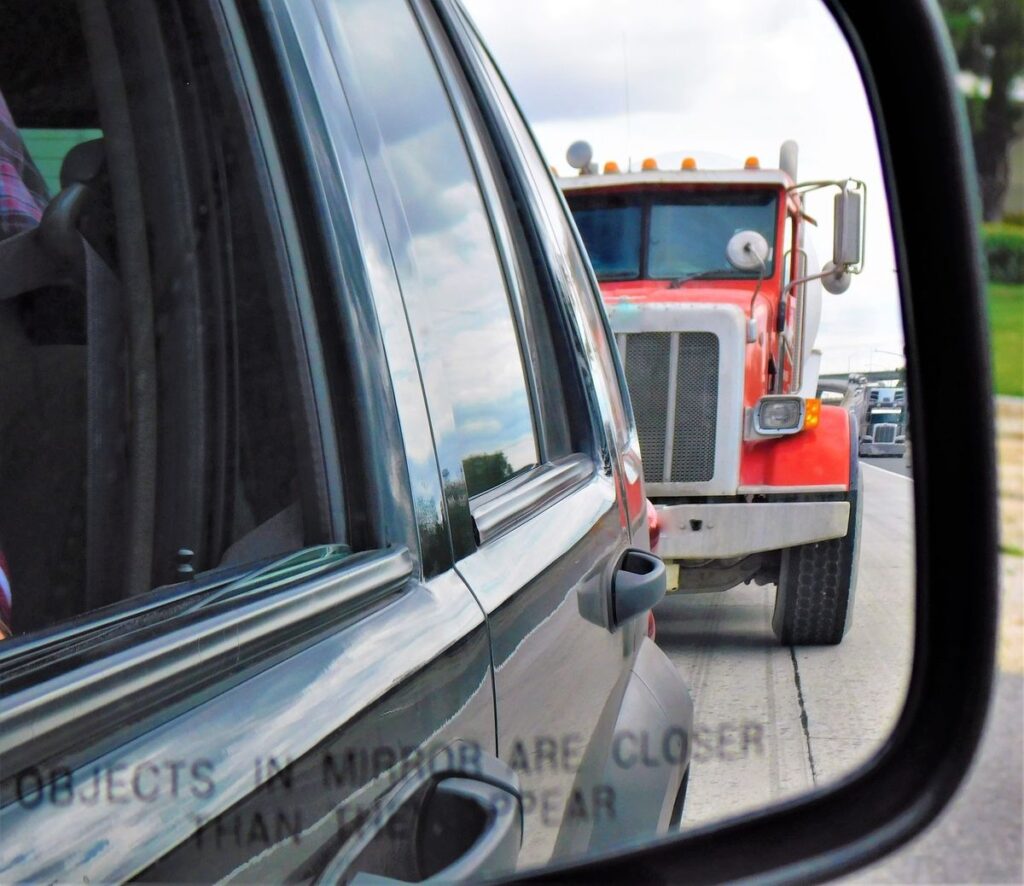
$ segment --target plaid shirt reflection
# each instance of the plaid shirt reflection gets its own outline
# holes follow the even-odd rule
[[[47,188],[41,175],[27,154],[23,140],[15,125],[5,100],[0,93],[0,239],[4,239],[37,225],[48,200]]]
[[[2,94],[0,94],[0,240],[4,239],[36,226],[48,201],[47,188],[41,175],[27,154],[23,140],[13,121],[10,111]],[[2,549],[0,549],[0,641],[11,636],[12,594],[8,568]]]

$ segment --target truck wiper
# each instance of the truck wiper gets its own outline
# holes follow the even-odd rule
[[[679,288],[684,283],[695,279],[717,275],[721,275],[725,269],[707,269],[705,270],[682,276],[673,279],[668,288],[673,289]]]

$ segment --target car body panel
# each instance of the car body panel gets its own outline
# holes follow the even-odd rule
[[[329,867],[348,837],[362,827],[396,783],[438,752],[501,757],[524,776],[539,773],[522,864],[602,845],[605,839],[627,842],[664,828],[689,759],[687,741],[643,796],[628,793],[632,777],[613,757],[615,735],[691,729],[692,706],[681,678],[646,637],[646,614],[614,626],[611,600],[615,571],[630,544],[646,545],[646,513],[638,443],[603,311],[565,210],[549,179],[540,183],[556,201],[530,217],[562,239],[546,257],[578,345],[575,362],[590,409],[593,449],[529,470],[539,492],[518,481],[490,495],[492,529],[478,541],[472,534],[474,502],[451,495],[439,456],[441,441],[401,273],[409,244],[393,234],[403,207],[382,182],[381,146],[372,136],[357,79],[321,4],[302,2],[244,4],[221,0],[216,20],[239,62],[239,86],[253,110],[294,276],[310,290],[304,348],[344,355],[345,379],[319,379],[351,396],[332,400],[332,416],[351,436],[330,456],[344,461],[346,496],[362,483],[372,492],[343,528],[364,547],[333,546],[312,571],[267,564],[213,584],[166,592],[176,634],[155,622],[141,643],[126,633],[115,655],[105,659],[102,635],[89,662],[11,697],[3,716],[22,725],[8,737],[20,770],[6,784],[0,823],[5,837],[0,870],[13,879],[210,881],[226,878],[266,881],[314,878]],[[89,701],[97,717],[88,738],[43,759],[34,745],[52,722],[69,722],[68,699],[87,697],[91,679],[98,688]],[[611,818],[580,820],[569,811],[577,791],[612,808],[615,793],[632,799]],[[548,765],[551,743],[564,750],[563,764]],[[409,834],[394,835],[396,851],[410,846]],[[441,2],[436,7],[451,22],[457,11]],[[429,6],[413,4],[416,15],[434,15]],[[139,616],[126,601],[123,623]]]

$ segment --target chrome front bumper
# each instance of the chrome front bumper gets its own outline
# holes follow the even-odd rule
[[[656,505],[661,532],[655,551],[663,560],[730,558],[846,536],[848,529],[850,505],[845,501],[819,502],[777,502]]]
[[[869,457],[892,456],[902,456],[906,448],[905,443],[890,443],[860,442],[858,449],[859,456]]]

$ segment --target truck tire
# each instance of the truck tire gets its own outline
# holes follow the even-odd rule
[[[850,493],[850,521],[848,531],[845,537],[788,548],[782,551],[778,584],[772,627],[781,644],[789,646],[838,645],[850,627],[857,568],[861,512],[861,488],[859,483]]]

